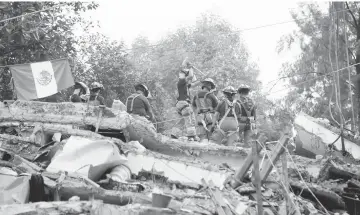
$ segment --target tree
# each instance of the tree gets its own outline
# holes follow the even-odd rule
[[[87,23],[81,18],[80,13],[82,11],[96,9],[98,5],[94,3],[84,3],[78,2],[64,3],[56,7],[54,2],[0,2],[0,20],[6,19],[45,9],[45,8],[52,7],[51,9],[3,22],[0,23],[0,65],[9,65],[26,63],[39,61],[41,53],[45,53],[50,59],[67,58],[73,58],[75,55],[75,36],[73,32],[73,27],[78,24],[85,29],[91,27],[92,23]],[[0,75],[1,85],[1,99],[7,99],[12,98],[10,83],[11,76],[7,68],[3,68]]]
[[[111,106],[113,99],[120,99],[125,101],[127,96],[131,93],[134,83],[136,79],[132,71],[133,67],[131,63],[127,58],[127,54],[123,51],[125,45],[121,42],[113,41],[103,35],[97,33],[83,36],[81,41],[79,41],[79,46],[76,59],[77,59],[77,68],[74,75],[77,80],[90,84],[94,81],[100,82],[104,85],[105,89],[102,93],[106,101],[107,106]]]
[[[129,57],[135,66],[135,72],[139,82],[148,84],[152,92],[157,98],[153,106],[157,107],[157,112],[162,116],[166,116],[166,112],[175,106],[177,95],[177,90],[176,86],[178,74],[182,61],[187,57],[199,69],[208,77],[213,78],[217,84],[217,88],[221,89],[228,85],[236,87],[243,83],[249,84],[255,90],[259,89],[260,85],[256,79],[259,73],[258,68],[255,63],[250,61],[248,51],[241,37],[241,34],[228,23],[219,17],[209,14],[200,17],[194,25],[180,28],[174,32],[169,34],[158,42],[159,45],[150,45],[148,39],[144,37],[140,37],[135,40],[129,53]],[[200,79],[205,76],[196,71],[197,78]],[[165,120],[160,116],[158,120]]]
[[[315,117],[325,117],[331,119],[333,114],[335,120],[340,122],[340,113],[335,102],[336,100],[334,88],[334,71],[341,68],[347,67],[347,58],[346,51],[350,52],[350,64],[357,63],[357,42],[360,38],[360,28],[357,34],[357,22],[355,17],[359,17],[356,1],[351,3],[346,3],[348,10],[346,12],[351,15],[352,19],[344,19],[344,10],[341,6],[341,3],[334,3],[334,9],[329,8],[329,14],[324,14],[317,3],[307,4],[299,4],[299,11],[290,13],[300,30],[284,37],[279,41],[279,51],[291,49],[291,45],[296,42],[300,44],[302,52],[294,64],[284,64],[281,76],[288,78],[292,91],[287,97],[287,103],[298,111],[304,111]],[[347,122],[351,119],[351,111],[352,107],[349,97],[348,75],[346,70],[339,72],[340,78],[340,88],[341,92],[339,104],[342,113]],[[348,36],[348,51],[346,48],[345,29]],[[356,73],[360,74],[360,67],[356,66]],[[353,11],[357,11],[355,15]],[[336,63],[338,58],[338,66]],[[358,99],[360,94],[358,91]]]

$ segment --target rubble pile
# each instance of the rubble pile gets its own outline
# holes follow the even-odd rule
[[[239,147],[220,146],[209,143],[190,142],[171,139],[155,132],[150,124],[125,113],[106,108],[90,107],[80,104],[28,102],[16,102],[0,108],[0,177],[2,182],[0,186],[0,214],[191,214],[256,214],[257,202],[256,190],[252,181],[253,174],[249,170],[238,187],[232,188],[227,182],[252,150]],[[358,197],[360,193],[360,169],[356,162],[350,163],[335,156],[324,156],[313,159],[288,154],[289,193],[285,192],[282,182],[282,174],[281,162],[277,162],[262,186],[262,197],[265,214],[289,214],[287,210],[295,214],[319,214],[323,213],[336,214],[355,214],[360,211]],[[269,162],[263,151],[260,156],[264,163]],[[98,119],[99,111],[103,111],[102,118]],[[276,147],[271,147],[271,152],[276,151]],[[99,132],[94,132],[97,126]]]

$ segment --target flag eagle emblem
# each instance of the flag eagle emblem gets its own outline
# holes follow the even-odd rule
[[[37,82],[43,86],[44,86],[48,85],[51,81],[52,80],[52,76],[48,71],[44,70],[40,73],[40,77],[37,78]]]

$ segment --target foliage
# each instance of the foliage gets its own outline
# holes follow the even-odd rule
[[[98,4],[92,3],[73,2],[69,3],[63,3],[61,6],[52,8],[52,9],[4,22],[0,22],[0,54],[1,52],[0,61],[0,65],[9,65],[26,63],[38,61],[41,53],[47,54],[49,59],[67,58],[71,58],[75,56],[75,36],[73,32],[75,24],[79,23],[86,24],[85,30],[93,24],[91,23],[85,23],[80,16],[81,11],[96,9]],[[56,5],[54,2],[0,2],[0,20],[1,20],[41,10]],[[12,98],[10,86],[10,74],[6,67],[1,73],[1,99]]]
[[[317,3],[306,4],[299,4],[298,11],[291,13],[300,31],[298,31],[283,37],[279,43],[279,52],[291,48],[292,44],[299,43],[301,48],[302,53],[293,64],[284,64],[281,72],[283,77],[289,79],[290,85],[293,87],[291,92],[286,99],[288,107],[292,107],[297,111],[303,111],[315,117],[322,117],[331,119],[329,109],[329,102],[331,105],[331,111],[337,121],[340,121],[340,116],[335,104],[335,100],[333,71],[347,66],[346,48],[344,31],[346,25],[347,29],[350,60],[350,64],[355,63],[357,50],[356,43],[356,31],[354,21],[349,17],[347,22],[344,20],[341,5],[335,4],[337,13],[324,14]],[[342,113],[346,120],[351,119],[351,108],[349,96],[349,88],[347,83],[348,77],[348,70],[344,70],[339,73],[340,77],[341,101]],[[349,14],[352,11],[357,11],[355,19],[359,19],[360,15],[357,8],[357,2],[349,2]],[[339,64],[336,65],[335,51],[337,51]],[[333,26],[331,29],[331,17],[333,17]],[[337,41],[335,35],[337,30],[338,34]],[[335,40],[338,43],[336,48]],[[353,75],[355,71],[351,69]]]

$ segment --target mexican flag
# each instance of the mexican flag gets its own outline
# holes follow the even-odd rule
[[[19,100],[29,100],[33,99],[42,98],[55,94],[60,91],[74,85],[74,81],[71,72],[68,60],[66,59],[58,59],[60,60],[46,61],[35,63],[17,65],[9,66],[13,78],[17,96]]]

